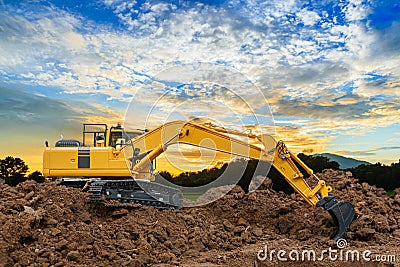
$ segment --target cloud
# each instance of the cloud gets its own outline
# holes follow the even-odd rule
[[[363,150],[354,151],[345,150],[341,151],[337,151],[336,153],[341,154],[343,154],[351,156],[370,156],[377,155],[379,151],[380,152],[390,150],[390,151],[395,150],[400,150],[400,147],[396,146],[389,146],[387,147],[379,147]]]
[[[283,140],[287,146],[290,150],[296,153],[320,153],[327,149],[327,144],[332,142],[334,140],[334,136],[328,135],[322,136],[315,132],[300,128],[291,126],[276,126],[276,140]]]
[[[0,121],[3,127],[1,131],[11,132],[15,130],[25,134],[27,130],[31,134],[36,133],[44,134],[46,130],[53,129],[64,129],[70,132],[76,131],[80,133],[81,124],[88,121],[93,122],[92,117],[96,117],[96,121],[100,120],[104,123],[111,121],[115,122],[122,115],[114,111],[105,108],[96,104],[90,104],[75,100],[57,99],[50,98],[43,95],[37,94],[18,88],[7,88],[3,86],[0,89]],[[33,124],[36,130],[29,131]]]
[[[349,0],[347,4],[342,6],[342,11],[345,15],[345,18],[349,21],[359,21],[364,19],[372,12],[372,8],[367,3],[362,0]]]
[[[368,100],[359,100],[357,96],[355,97],[349,94],[337,98],[336,102],[332,102],[327,99],[322,99],[316,100],[316,103],[309,103],[306,99],[290,98],[291,96],[283,97],[277,104],[279,108],[275,115],[280,116],[289,116],[310,118],[315,120],[340,118],[343,120],[355,120],[365,118],[367,117],[367,112],[371,111],[374,107]]]
[[[371,48],[373,55],[379,57],[375,60],[386,60],[390,61],[395,59],[398,57],[400,49],[400,35],[398,34],[400,30],[400,22],[396,22],[392,22],[394,23],[389,27],[380,31],[376,30],[376,42],[371,44]]]
[[[312,26],[314,25],[321,19],[317,12],[306,10],[308,9],[302,9],[297,15],[303,22],[306,26]]]

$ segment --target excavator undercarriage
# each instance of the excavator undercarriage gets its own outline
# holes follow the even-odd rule
[[[150,131],[144,130],[137,130],[125,132],[121,126],[108,128],[106,124],[84,124],[83,137],[83,143],[75,140],[58,141],[55,147],[46,147],[44,152],[43,169],[44,175],[50,178],[61,178],[60,184],[82,188],[89,191],[91,201],[108,205],[120,205],[109,203],[115,200],[122,204],[127,203],[134,203],[156,207],[161,209],[178,208],[182,206],[183,198],[179,188],[155,182],[156,173],[153,167],[153,163],[170,145],[178,143],[201,147],[242,157],[269,162],[275,170],[281,174],[295,191],[300,194],[305,201],[311,205],[323,208],[329,212],[338,228],[338,233],[332,238],[336,241],[340,238],[355,218],[354,206],[348,201],[341,202],[331,195],[332,188],[316,176],[311,169],[307,166],[280,141],[278,142],[270,135],[258,135],[229,130],[210,124],[198,124],[186,121],[173,121],[159,126]],[[313,188],[308,184],[299,168],[304,170],[317,181]],[[92,135],[93,145],[89,146],[85,142],[88,134]],[[91,127],[98,127],[94,131]]]
[[[122,203],[133,203],[155,207],[159,209],[164,209],[177,208],[181,207],[183,198],[181,192],[175,188],[166,186],[161,184],[144,180],[122,179],[124,180],[103,180],[92,182],[89,187],[89,193],[90,191],[89,199],[93,202],[104,204],[106,204],[108,200],[116,200]],[[114,207],[119,205],[114,203]]]

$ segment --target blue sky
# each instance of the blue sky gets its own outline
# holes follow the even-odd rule
[[[85,121],[114,123],[124,119],[124,113],[132,98],[140,105],[147,94],[148,85],[157,80],[157,75],[167,69],[200,62],[231,67],[246,76],[264,95],[274,116],[277,136],[285,141],[297,152],[319,153],[330,152],[374,162],[397,162],[400,157],[400,110],[399,106],[400,86],[400,4],[396,1],[244,1],[134,1],[112,0],[82,1],[13,1],[1,0],[0,6],[0,121],[4,126],[1,130],[0,156],[19,154],[33,166],[40,166],[42,144],[45,139],[56,141],[60,133],[73,135],[80,130],[80,124]],[[225,99],[226,103],[239,108],[240,103]],[[27,142],[27,146],[21,145],[21,138]],[[243,91],[245,95],[251,95],[250,91]],[[138,114],[137,119],[141,118],[146,114]]]

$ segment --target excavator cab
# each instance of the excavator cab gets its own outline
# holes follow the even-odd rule
[[[128,137],[124,130],[119,122],[117,126],[113,126],[108,128],[107,124],[93,124],[85,123],[83,125],[82,138],[84,146],[103,147],[112,147],[118,149],[122,147],[125,143]],[[89,140],[94,140],[91,144]]]
[[[82,137],[82,141],[84,146],[103,147],[107,146],[106,142],[107,136],[108,128],[107,124],[94,124],[84,123],[83,126]],[[94,141],[93,142],[92,144],[88,143],[90,139]]]

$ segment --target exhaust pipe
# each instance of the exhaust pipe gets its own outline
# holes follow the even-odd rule
[[[322,207],[329,212],[335,224],[338,228],[338,232],[332,239],[336,242],[338,241],[354,220],[356,216],[355,210],[353,204],[347,201],[339,201],[333,196],[326,196],[318,201],[316,204],[317,207]]]

